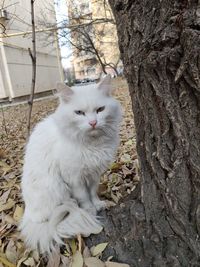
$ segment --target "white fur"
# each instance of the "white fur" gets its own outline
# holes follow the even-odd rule
[[[64,87],[61,96],[61,102],[55,113],[51,115],[44,120],[37,124],[29,140],[26,150],[22,181],[22,192],[25,203],[25,212],[21,223],[20,228],[28,246],[32,248],[37,248],[42,252],[49,251],[54,247],[55,243],[62,244],[62,238],[68,238],[80,233],[84,236],[99,232],[101,228],[100,222],[96,219],[96,212],[104,207],[104,203],[98,199],[96,192],[100,177],[113,159],[119,142],[118,134],[119,130],[119,123],[121,119],[121,111],[119,103],[108,94],[105,89],[105,80],[104,86],[94,87],[96,86],[74,88],[72,94],[71,89]],[[96,129],[93,129],[89,123],[90,120],[97,120]],[[75,110],[81,110],[85,112],[85,115],[76,115]],[[105,106],[105,110],[98,113],[96,111],[100,106]]]

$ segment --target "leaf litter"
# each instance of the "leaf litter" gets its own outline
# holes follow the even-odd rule
[[[19,222],[23,214],[24,208],[24,204],[21,197],[20,180],[22,172],[24,152],[26,142],[27,128],[27,112],[28,108],[27,104],[20,104],[7,107],[0,106],[0,266],[11,267],[37,266],[40,267],[100,267],[129,267],[126,264],[111,262],[112,256],[104,262],[100,259],[103,252],[109,244],[105,239],[105,243],[97,244],[90,248],[86,247],[83,240],[80,236],[71,240],[66,240],[66,245],[62,251],[58,250],[48,259],[41,255],[36,251],[30,251],[24,245],[23,241],[17,228]],[[126,82],[124,80],[117,78],[113,82],[116,89],[115,92],[117,99],[121,102],[123,107],[124,117],[121,127],[120,134],[121,141],[116,160],[102,177],[99,187],[99,193],[100,197],[106,200],[108,209],[118,203],[120,199],[131,193],[135,188],[139,180],[138,173],[138,164],[136,150],[136,140],[130,98]],[[51,98],[36,101],[33,106],[32,121],[33,126],[43,118],[54,111],[58,103],[56,99]],[[3,114],[5,118],[3,121]]]

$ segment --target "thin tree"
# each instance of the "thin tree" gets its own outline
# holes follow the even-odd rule
[[[31,58],[32,64],[32,75],[31,90],[30,97],[28,103],[29,107],[28,116],[27,131],[28,129],[28,136],[30,135],[31,121],[31,117],[33,104],[35,88],[36,80],[36,41],[35,24],[35,19],[34,8],[35,0],[31,0],[31,15],[32,33],[32,52],[30,48],[29,49],[29,53]]]

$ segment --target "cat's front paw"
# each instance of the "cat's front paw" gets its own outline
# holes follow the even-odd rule
[[[94,199],[96,200],[93,200],[93,203],[97,211],[99,211],[105,209],[106,207],[107,206],[105,201],[102,201],[98,199]]]
[[[96,211],[97,213],[95,206],[93,205],[84,205],[83,208],[89,213],[96,216]]]

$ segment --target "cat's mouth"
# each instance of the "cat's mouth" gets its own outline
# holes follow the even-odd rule
[[[99,131],[98,127],[94,127],[96,128],[91,128],[90,127],[89,132],[98,132]]]
[[[89,135],[92,136],[96,136],[100,135],[101,132],[99,128],[97,127],[93,127],[95,128],[91,127],[89,130]]]

